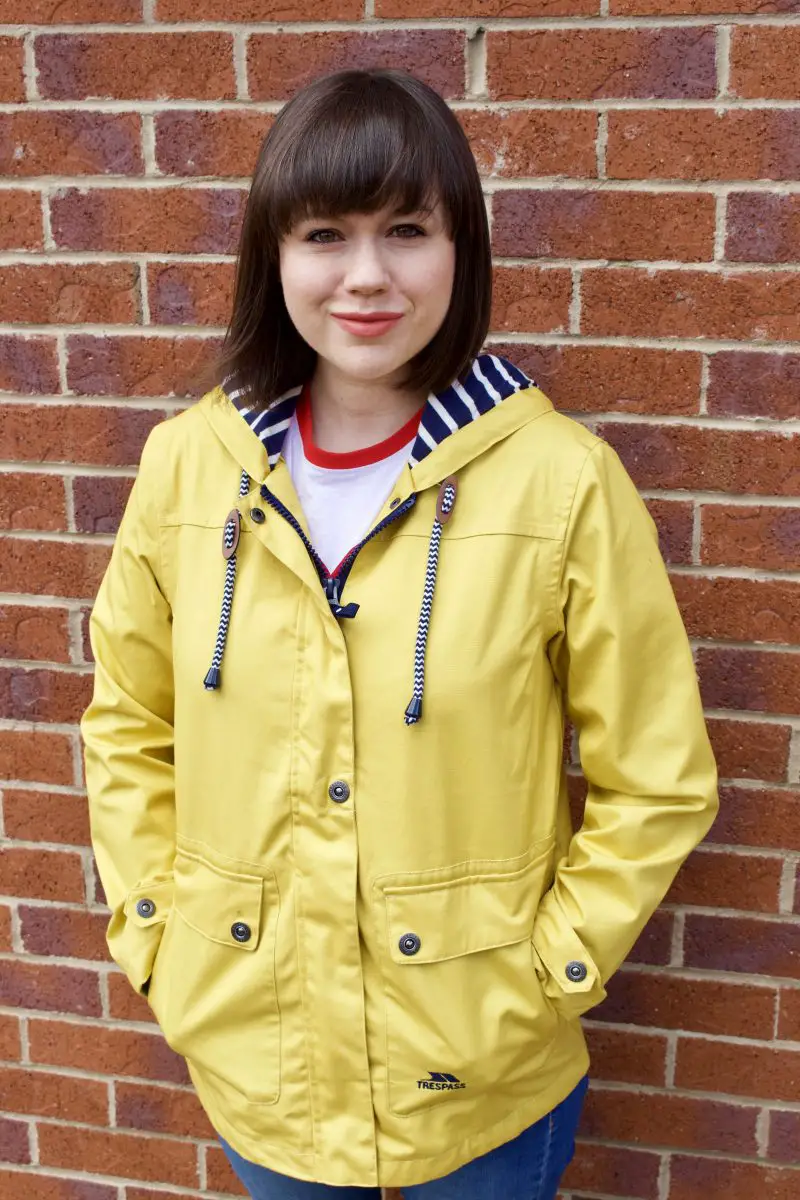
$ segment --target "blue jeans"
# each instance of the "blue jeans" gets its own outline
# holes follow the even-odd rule
[[[574,1139],[588,1083],[588,1074],[553,1110],[513,1139],[440,1178],[402,1188],[406,1200],[555,1200],[560,1178],[574,1154]],[[219,1140],[236,1174],[254,1200],[321,1200],[328,1197],[338,1200],[381,1200],[381,1188],[343,1187],[305,1181],[277,1173],[243,1158],[218,1134]]]

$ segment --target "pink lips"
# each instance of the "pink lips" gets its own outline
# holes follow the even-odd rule
[[[331,314],[347,331],[361,337],[377,337],[387,332],[395,326],[403,315],[382,319],[358,319],[342,317],[337,314]]]

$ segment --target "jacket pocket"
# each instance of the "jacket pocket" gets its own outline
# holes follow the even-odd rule
[[[393,1113],[406,1117],[435,1105],[477,1098],[481,1092],[519,1092],[551,1051],[559,1017],[544,995],[531,955],[530,938],[553,844],[550,837],[514,860],[485,860],[427,872],[380,878],[375,884],[383,910],[386,952],[383,958],[386,1018],[387,1103]]]
[[[136,991],[145,994],[172,903],[173,891],[173,874],[170,872],[153,878],[128,891],[123,907],[124,921],[121,925],[112,918],[107,933],[107,940],[112,957],[122,968]]]
[[[154,966],[147,998],[169,1045],[203,1072],[208,1072],[255,1103],[274,1103],[280,1094],[280,1022],[275,983],[275,947],[279,902],[277,883],[273,874],[255,875],[232,871],[180,849],[174,863],[174,899]]]

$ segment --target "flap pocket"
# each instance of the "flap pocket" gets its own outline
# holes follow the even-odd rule
[[[511,871],[496,869],[510,860],[474,862],[472,872],[447,879],[441,878],[442,872],[424,873],[425,882],[416,874],[414,883],[400,885],[386,882],[378,884],[385,898],[389,950],[392,960],[401,966],[436,962],[517,942],[531,935],[552,839],[539,843],[524,856],[528,861]]]
[[[262,896],[265,881],[261,876],[232,872],[180,850],[176,857],[174,869],[175,887],[174,907],[187,924],[210,940],[246,951],[254,951],[258,946],[262,923]]]
[[[124,902],[124,912],[127,919],[132,925],[144,928],[156,926],[165,923],[172,904],[174,888],[173,874],[141,884],[129,891]]]

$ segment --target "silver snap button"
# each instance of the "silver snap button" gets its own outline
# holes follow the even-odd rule
[[[260,508],[256,507],[250,510],[250,515],[253,521],[258,524],[263,523],[265,519],[265,512]]]
[[[414,933],[407,933],[400,938],[399,947],[403,954],[409,956],[415,955],[419,950],[421,946],[421,939]]]
[[[231,933],[234,939],[240,942],[245,942],[249,940],[251,936],[251,929],[249,925],[243,922],[235,922],[231,928]]]
[[[332,800],[337,803],[343,803],[350,797],[350,789],[348,784],[343,781],[336,781],[329,786],[329,795]]]
[[[151,899],[143,898],[136,903],[136,911],[141,917],[146,918],[153,916],[156,910],[156,905]]]
[[[586,965],[582,962],[575,960],[568,962],[566,968],[566,975],[569,980],[573,982],[581,982],[586,978],[588,973]]]

